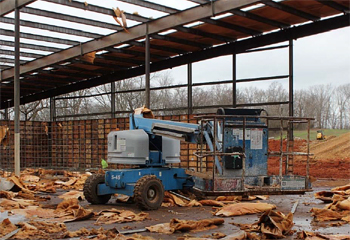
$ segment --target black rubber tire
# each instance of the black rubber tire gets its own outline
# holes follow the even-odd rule
[[[164,188],[162,183],[156,176],[152,175],[145,175],[137,181],[137,182],[134,189],[134,200],[136,204],[140,209],[145,210],[154,210],[158,209],[161,205],[163,201],[164,197]]]
[[[105,183],[105,175],[101,174],[95,174],[90,176],[89,176],[85,182],[84,186],[83,191],[85,198],[89,203],[94,204],[103,204],[107,203],[110,199],[111,198],[111,194],[103,195],[98,195],[97,192],[97,188],[98,184]]]

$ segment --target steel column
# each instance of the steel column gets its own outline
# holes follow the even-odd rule
[[[191,109],[193,109],[192,102],[192,63],[188,63],[187,66],[187,73],[188,81],[187,85],[188,91],[187,98],[188,96],[188,114],[192,114],[193,110]]]
[[[116,109],[115,106],[116,108],[115,103],[115,93],[116,95],[115,91],[116,93],[115,86],[115,82],[112,82],[111,85],[111,118],[116,118],[116,114],[115,113]]]
[[[20,10],[18,6],[18,0],[16,0],[15,3],[15,39],[15,60],[14,83],[14,108],[15,112],[14,127],[14,153],[15,151],[14,158],[15,165],[14,167],[16,176],[20,176],[20,111],[19,107],[20,103],[20,84],[19,80],[20,66],[20,16]]]
[[[146,25],[146,34],[145,53],[145,103],[147,108],[151,108],[150,103],[150,44],[149,29],[148,22]]]
[[[4,120],[9,120],[8,108],[6,108],[4,112]]]
[[[236,93],[237,89],[236,72],[236,55],[235,52],[232,56],[232,99],[233,97],[232,102],[233,100],[232,105],[232,107],[236,108],[237,102],[237,97]]]
[[[17,8],[19,8],[28,4],[35,1],[36,0],[15,0],[17,1],[9,0],[3,0],[5,1],[0,1],[0,16],[6,15],[6,14],[11,12]]]
[[[293,73],[294,69],[293,58],[293,39],[290,39],[289,42],[289,116],[292,117],[294,116],[293,105],[294,105],[293,102],[294,93],[293,84],[294,78]],[[290,127],[289,140],[293,140],[293,125],[292,123]]]
[[[56,104],[55,97],[51,97],[50,100],[50,120],[51,122],[56,121]]]

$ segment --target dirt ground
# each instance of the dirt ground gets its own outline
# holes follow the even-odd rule
[[[323,208],[326,204],[314,198],[313,194],[318,191],[329,190],[333,187],[347,184],[350,181],[344,180],[340,180],[334,181],[330,180],[319,180],[314,183],[313,192],[309,192],[303,195],[280,195],[270,196],[268,200],[260,201],[277,205],[277,210],[286,214],[290,211],[297,200],[298,202],[297,209],[294,215],[294,225],[293,229],[298,232],[303,230],[328,234],[345,234],[350,235],[350,229],[348,224],[342,226],[332,227],[327,226],[330,222],[319,223],[314,221],[309,212],[312,207]],[[156,211],[148,211],[151,219],[139,222],[121,223],[102,225],[104,229],[116,228],[121,231],[126,228],[129,229],[139,229],[156,224],[169,222],[173,218],[185,220],[198,220],[208,218],[214,218],[212,212],[214,208],[207,206],[202,207],[162,207]],[[233,217],[226,217],[224,224],[215,229],[201,232],[188,234],[182,233],[175,233],[170,235],[164,234],[145,232],[139,233],[144,236],[150,236],[156,239],[176,239],[183,236],[192,236],[201,237],[210,236],[214,233],[219,232],[229,235],[239,231],[239,228],[231,223],[252,223],[256,222],[261,214],[246,215]],[[112,198],[107,205],[90,205],[87,201],[82,201],[81,204],[84,208],[91,208],[96,212],[113,207],[118,209],[129,210],[139,213],[141,211],[133,204],[116,203],[116,199]],[[95,220],[89,220],[66,223],[68,230],[77,230],[83,227],[90,229],[101,227],[94,225]],[[50,195],[54,197],[46,204],[56,204],[61,200],[57,198],[63,191]],[[284,239],[296,239],[296,232],[295,234]]]
[[[350,179],[350,133],[346,133],[338,137],[332,136],[327,137],[325,140],[316,140],[310,142],[310,153],[314,153],[314,156],[310,157],[310,176],[315,179],[323,178],[340,179]],[[306,157],[296,157],[294,160],[294,174],[299,175],[306,175]],[[279,157],[270,157],[268,165],[268,173],[278,175],[279,169]],[[306,140],[299,139],[294,141],[294,151],[299,152],[306,152],[306,148],[307,144]],[[280,151],[280,140],[269,140],[269,151]],[[284,150],[286,147],[286,140],[283,143]]]
[[[297,232],[306,231],[315,232],[323,234],[337,234],[350,235],[349,223],[336,225],[334,221],[316,222],[309,211],[313,208],[323,209],[327,204],[315,198],[314,193],[322,191],[329,191],[336,186],[343,186],[350,183],[350,133],[337,137],[330,137],[322,141],[312,141],[309,150],[315,154],[310,161],[310,174],[312,178],[312,190],[302,195],[272,195],[267,199],[258,201],[276,205],[275,212],[281,212],[287,215],[296,203],[297,205],[293,218],[294,225],[292,229],[294,234],[284,239],[297,239]],[[142,221],[95,225],[97,216],[81,221],[65,222],[68,231],[75,231],[85,227],[90,230],[99,228],[110,229],[114,228],[130,237],[125,231],[143,229],[150,226],[162,223],[169,223],[172,219],[191,220],[213,219],[218,218],[212,214],[217,209],[211,206],[191,207],[176,207],[162,207],[155,211],[147,211],[149,217]],[[51,200],[41,202],[43,209],[55,209],[57,205],[62,202],[60,196],[72,189],[81,190],[87,176],[79,173],[53,170],[37,170],[28,170],[20,177],[27,185],[20,188],[28,192],[30,188],[40,196],[50,196]],[[237,233],[241,231],[238,226],[231,224],[252,224],[258,221],[262,213],[230,217],[224,217],[224,224],[220,225],[214,229],[193,233],[182,233],[176,232],[169,235],[145,231],[138,233],[144,236],[149,236],[155,239],[177,239],[181,237],[211,237],[216,233],[222,233],[226,235]],[[80,201],[79,205],[86,209],[92,209],[95,214],[103,210],[114,208],[120,210],[129,210],[137,214],[141,212],[135,204],[117,203],[114,195],[106,205],[91,205],[85,200]],[[305,175],[305,158],[294,158],[294,174]],[[268,168],[270,174],[278,174],[279,158],[270,158]],[[305,151],[306,145],[306,140],[296,140],[294,146],[296,151]],[[279,140],[269,140],[269,151],[279,151],[280,145]],[[58,174],[63,176],[61,180],[53,180],[49,177],[36,182],[35,178],[46,176],[45,173],[56,179]],[[56,182],[53,186],[52,180]],[[209,199],[214,197],[205,197]]]

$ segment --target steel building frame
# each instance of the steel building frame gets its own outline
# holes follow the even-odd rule
[[[187,0],[193,3],[193,7],[181,10],[143,0],[118,0],[124,3],[161,12],[163,16],[154,19],[125,11],[119,24],[107,23],[98,19],[93,20],[86,17],[69,15],[35,8],[36,0],[0,0],[0,23],[14,25],[14,31],[7,29],[0,29],[1,44],[7,49],[0,49],[0,59],[5,62],[0,64],[0,110],[15,106],[15,159],[19,159],[19,105],[46,98],[51,98],[51,120],[55,120],[55,96],[108,83],[112,84],[112,95],[118,94],[114,82],[120,80],[146,74],[145,95],[146,106],[150,108],[150,73],[187,64],[188,68],[188,81],[186,85],[188,89],[188,113],[192,113],[192,89],[194,85],[192,79],[192,63],[203,60],[226,55],[233,55],[232,61],[233,67],[232,80],[212,84],[232,83],[233,108],[238,106],[236,96],[236,83],[246,81],[268,80],[282,77],[278,76],[250,79],[236,79],[236,54],[243,53],[256,48],[287,41],[289,42],[289,74],[282,78],[289,78],[289,102],[277,103],[256,103],[260,105],[289,103],[289,115],[293,117],[293,39],[295,39],[349,26],[349,14],[350,2],[346,0],[311,0],[307,1],[285,0],[281,1],[265,0]],[[53,8],[63,6],[67,9],[76,9],[111,17],[118,17],[112,9],[75,0],[43,0]],[[95,29],[87,31],[77,27],[64,27],[51,24],[20,19],[20,13],[49,18],[50,22],[58,19],[64,21],[102,29],[108,33],[102,34]],[[48,34],[36,34],[26,31],[20,31],[20,26],[31,29],[40,29]],[[120,26],[125,18],[135,23],[132,27]],[[20,38],[36,40],[36,43],[20,43]],[[85,60],[86,54],[92,54],[93,61],[89,63]],[[116,116],[115,103],[112,103],[111,116]],[[16,175],[19,171],[19,161],[15,161]],[[23,51],[19,48],[40,51],[36,53]],[[62,37],[51,36],[50,32],[59,33]],[[48,42],[57,43],[54,47],[47,45]],[[13,10],[15,17],[10,17]],[[8,41],[6,37],[15,38]]]

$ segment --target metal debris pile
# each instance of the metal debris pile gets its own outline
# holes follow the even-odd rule
[[[331,189],[331,191],[324,191],[316,193],[314,198],[319,199],[328,204],[323,208],[312,208],[311,211],[312,215],[317,222],[332,221],[339,221],[334,223],[329,224],[332,225],[341,225],[345,224],[350,223],[350,184],[347,185]]]
[[[130,211],[123,211],[115,209],[106,210],[96,213],[81,206],[79,201],[84,200],[84,196],[81,191],[86,179],[91,173],[83,173],[58,170],[35,169],[27,169],[22,171],[20,177],[17,177],[8,172],[1,172],[1,176],[0,181],[6,182],[6,185],[0,185],[4,188],[10,186],[10,190],[1,189],[0,194],[0,239],[58,239],[93,236],[94,238],[89,237],[89,239],[123,239],[123,235],[119,233],[117,229],[104,230],[103,228],[87,230],[85,227],[75,231],[68,231],[65,223],[90,219],[96,219],[95,225],[136,221],[142,221],[148,217],[148,213],[142,213],[136,214]],[[56,192],[60,190],[58,198],[63,200],[55,206],[45,204],[46,201],[51,199],[52,194]],[[139,235],[135,235],[127,239],[149,239]]]
[[[82,191],[85,181],[92,173],[82,173],[59,170],[33,169],[25,169],[18,178],[7,172],[1,172],[2,180],[8,181],[13,185],[10,190],[0,190],[0,239],[63,239],[67,238],[96,239],[141,239],[150,240],[155,238],[138,234],[130,235],[134,233],[146,231],[163,237],[172,234],[185,234],[178,240],[213,239],[220,239],[224,240],[233,239],[281,239],[294,234],[293,214],[296,208],[297,202],[294,210],[286,214],[276,210],[276,205],[266,202],[269,196],[220,196],[215,199],[206,199],[198,200],[195,194],[188,192],[165,192],[162,208],[170,208],[169,214],[178,214],[174,208],[195,208],[203,210],[205,206],[212,206],[212,217],[207,219],[199,219],[193,220],[174,218],[166,222],[145,226],[146,220],[155,220],[150,217],[150,213],[136,212],[114,208],[108,205],[101,211],[92,211],[86,203]],[[343,186],[316,193],[314,197],[328,204],[323,208],[311,208],[310,213],[316,222],[330,221],[329,226],[339,226],[350,223],[350,184]],[[239,223],[236,219],[230,223],[241,229],[228,235],[219,232],[214,232],[210,235],[204,235],[200,238],[193,237],[189,234],[216,229],[224,224],[227,217],[240,216],[248,214],[260,214],[255,223]],[[120,231],[113,225],[113,229],[95,228],[88,229],[83,227],[70,232],[66,224],[76,221],[84,221],[88,220],[97,226],[135,222],[144,222],[141,229],[135,229],[135,227],[123,226],[128,231]],[[328,235],[305,231],[297,232],[298,239],[349,239],[349,236],[337,235]],[[132,202],[132,198],[121,194],[117,194],[113,197],[115,202],[127,203]],[[58,203],[52,204],[52,197]],[[0,186],[10,186],[5,184]]]

